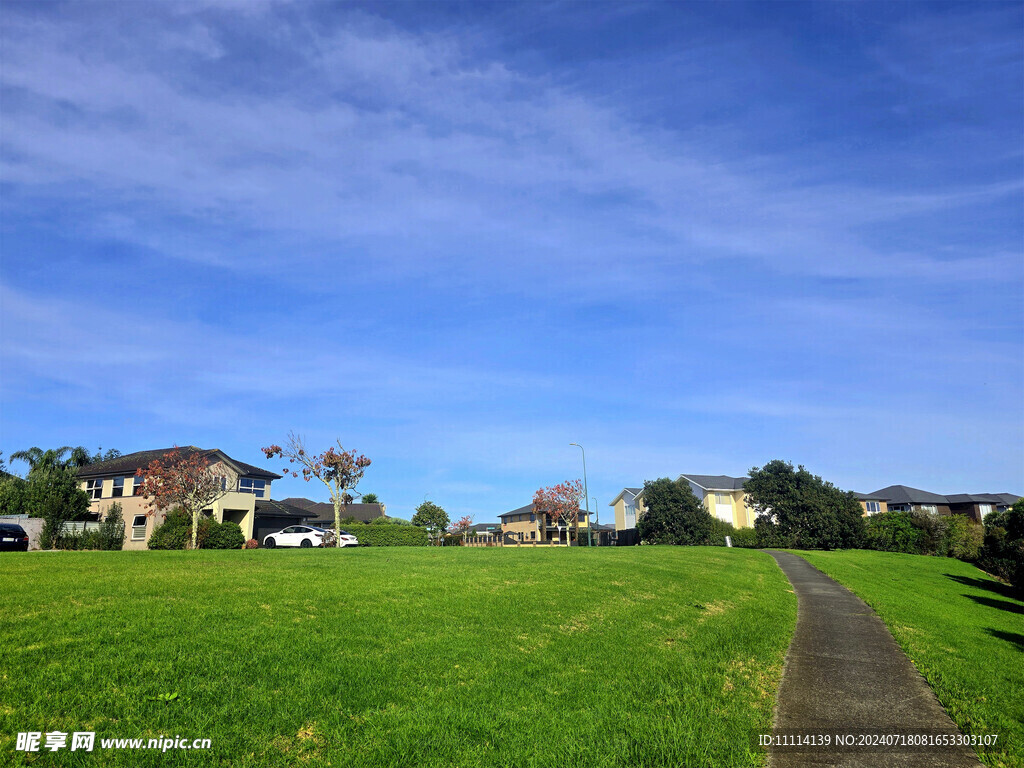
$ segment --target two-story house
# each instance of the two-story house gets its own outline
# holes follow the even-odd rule
[[[247,540],[252,538],[257,527],[257,518],[261,513],[279,516],[281,512],[275,509],[258,509],[258,502],[270,500],[271,481],[280,479],[281,475],[233,459],[218,449],[201,449],[194,446],[137,452],[82,467],[77,473],[82,488],[90,497],[90,510],[99,520],[104,517],[112,504],[120,503],[125,524],[125,549],[145,549],[151,531],[163,521],[164,514],[154,512],[149,505],[150,499],[141,495],[142,479],[135,474],[139,469],[146,470],[151,462],[176,450],[184,456],[199,454],[207,461],[213,474],[224,478],[223,482],[227,492],[206,511],[219,522],[230,521],[238,523]]]
[[[755,516],[754,510],[747,505],[743,487],[747,477],[713,476],[690,474],[681,474],[679,480],[687,483],[694,494],[712,516],[729,523],[738,528],[753,527]],[[615,530],[623,530],[636,527],[636,522],[646,511],[642,488],[624,488],[609,505],[615,509]]]
[[[567,527],[565,521],[557,519],[546,513],[537,513],[535,505],[531,504],[499,515],[502,535],[526,543],[551,544],[566,544],[577,539],[575,529]],[[577,518],[580,540],[585,543],[589,524],[588,512],[578,509]]]

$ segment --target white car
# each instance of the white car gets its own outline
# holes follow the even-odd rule
[[[341,529],[340,534],[340,547],[358,546],[359,542],[356,536],[349,533]],[[333,547],[337,546],[335,542],[333,529],[327,529],[323,541],[323,546],[328,547]]]
[[[284,547],[297,547],[306,548],[322,546],[323,538],[326,533],[325,529],[304,525],[294,525],[277,532],[269,534],[263,539],[263,546],[267,548]]]

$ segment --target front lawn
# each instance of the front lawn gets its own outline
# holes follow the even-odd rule
[[[858,595],[880,615],[898,643],[932,687],[942,705],[965,734],[999,734],[998,747],[979,751],[983,761],[992,766],[1024,766],[1024,603],[1006,587],[974,567],[955,559],[869,551],[795,552]]]
[[[795,624],[796,601],[782,572],[766,554],[739,549],[652,547],[579,549],[389,549],[198,552],[32,553],[0,556],[0,648],[0,763],[65,765],[602,766],[759,765],[765,755],[752,747],[751,735],[768,729],[783,660]],[[15,734],[28,731],[96,731],[97,752],[15,753]],[[210,751],[100,750],[100,738],[155,738],[161,736],[212,739]]]

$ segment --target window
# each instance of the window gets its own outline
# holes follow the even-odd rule
[[[979,518],[982,519],[988,514],[992,513],[992,504],[979,504]]]
[[[133,541],[141,541],[145,539],[146,527],[146,515],[135,515],[133,519],[131,539]]]
[[[94,500],[101,498],[102,492],[102,479],[93,479],[87,481],[86,491],[90,498]]]
[[[937,513],[937,509],[936,505],[921,505],[920,508],[923,512],[933,514]]]
[[[891,502],[888,506],[889,511],[907,512],[911,511],[909,505],[901,504],[891,504]]]
[[[876,501],[865,501],[866,512],[871,513],[876,513],[880,512],[880,503]]]
[[[731,497],[729,494],[721,493],[716,493],[715,495],[716,505],[726,505],[731,506]]]
[[[114,477],[112,484],[112,497],[123,497],[126,477]]]
[[[251,493],[258,498],[263,498],[266,484],[265,480],[241,477],[238,482],[238,491],[244,493]]]
[[[133,483],[132,496],[143,496],[143,491],[142,487],[144,482],[144,477],[137,475],[133,477]]]

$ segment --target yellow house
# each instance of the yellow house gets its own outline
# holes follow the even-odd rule
[[[500,515],[502,536],[524,543],[551,544],[565,544],[576,540],[576,530],[567,527],[564,521],[556,520],[547,514],[537,512],[533,503]],[[586,532],[589,525],[588,513],[584,510],[578,510],[577,519],[581,540],[585,541]]]
[[[136,476],[136,470],[147,468],[151,462],[175,450],[186,456],[198,453],[209,462],[210,469],[215,475],[223,477],[227,493],[215,502],[206,512],[219,522],[230,521],[238,523],[246,539],[252,538],[258,515],[257,500],[270,500],[271,480],[279,479],[281,475],[232,459],[218,449],[199,449],[195,445],[176,449],[172,448],[137,452],[82,467],[77,473],[82,489],[90,496],[90,511],[102,520],[113,503],[121,504],[125,528],[124,549],[144,549],[152,530],[163,521],[164,514],[153,512],[149,505],[150,499],[140,495],[141,478]]]
[[[755,511],[747,505],[743,485],[748,478],[744,477],[689,475],[684,474],[679,476],[679,480],[687,482],[694,494],[712,516],[732,524],[737,528],[752,527],[756,516]],[[615,510],[615,530],[623,530],[635,527],[637,521],[647,511],[643,501],[643,488],[625,488],[610,504]]]
[[[884,495],[874,494],[855,493],[856,496],[862,507],[864,516],[870,515],[888,512],[888,500]]]

